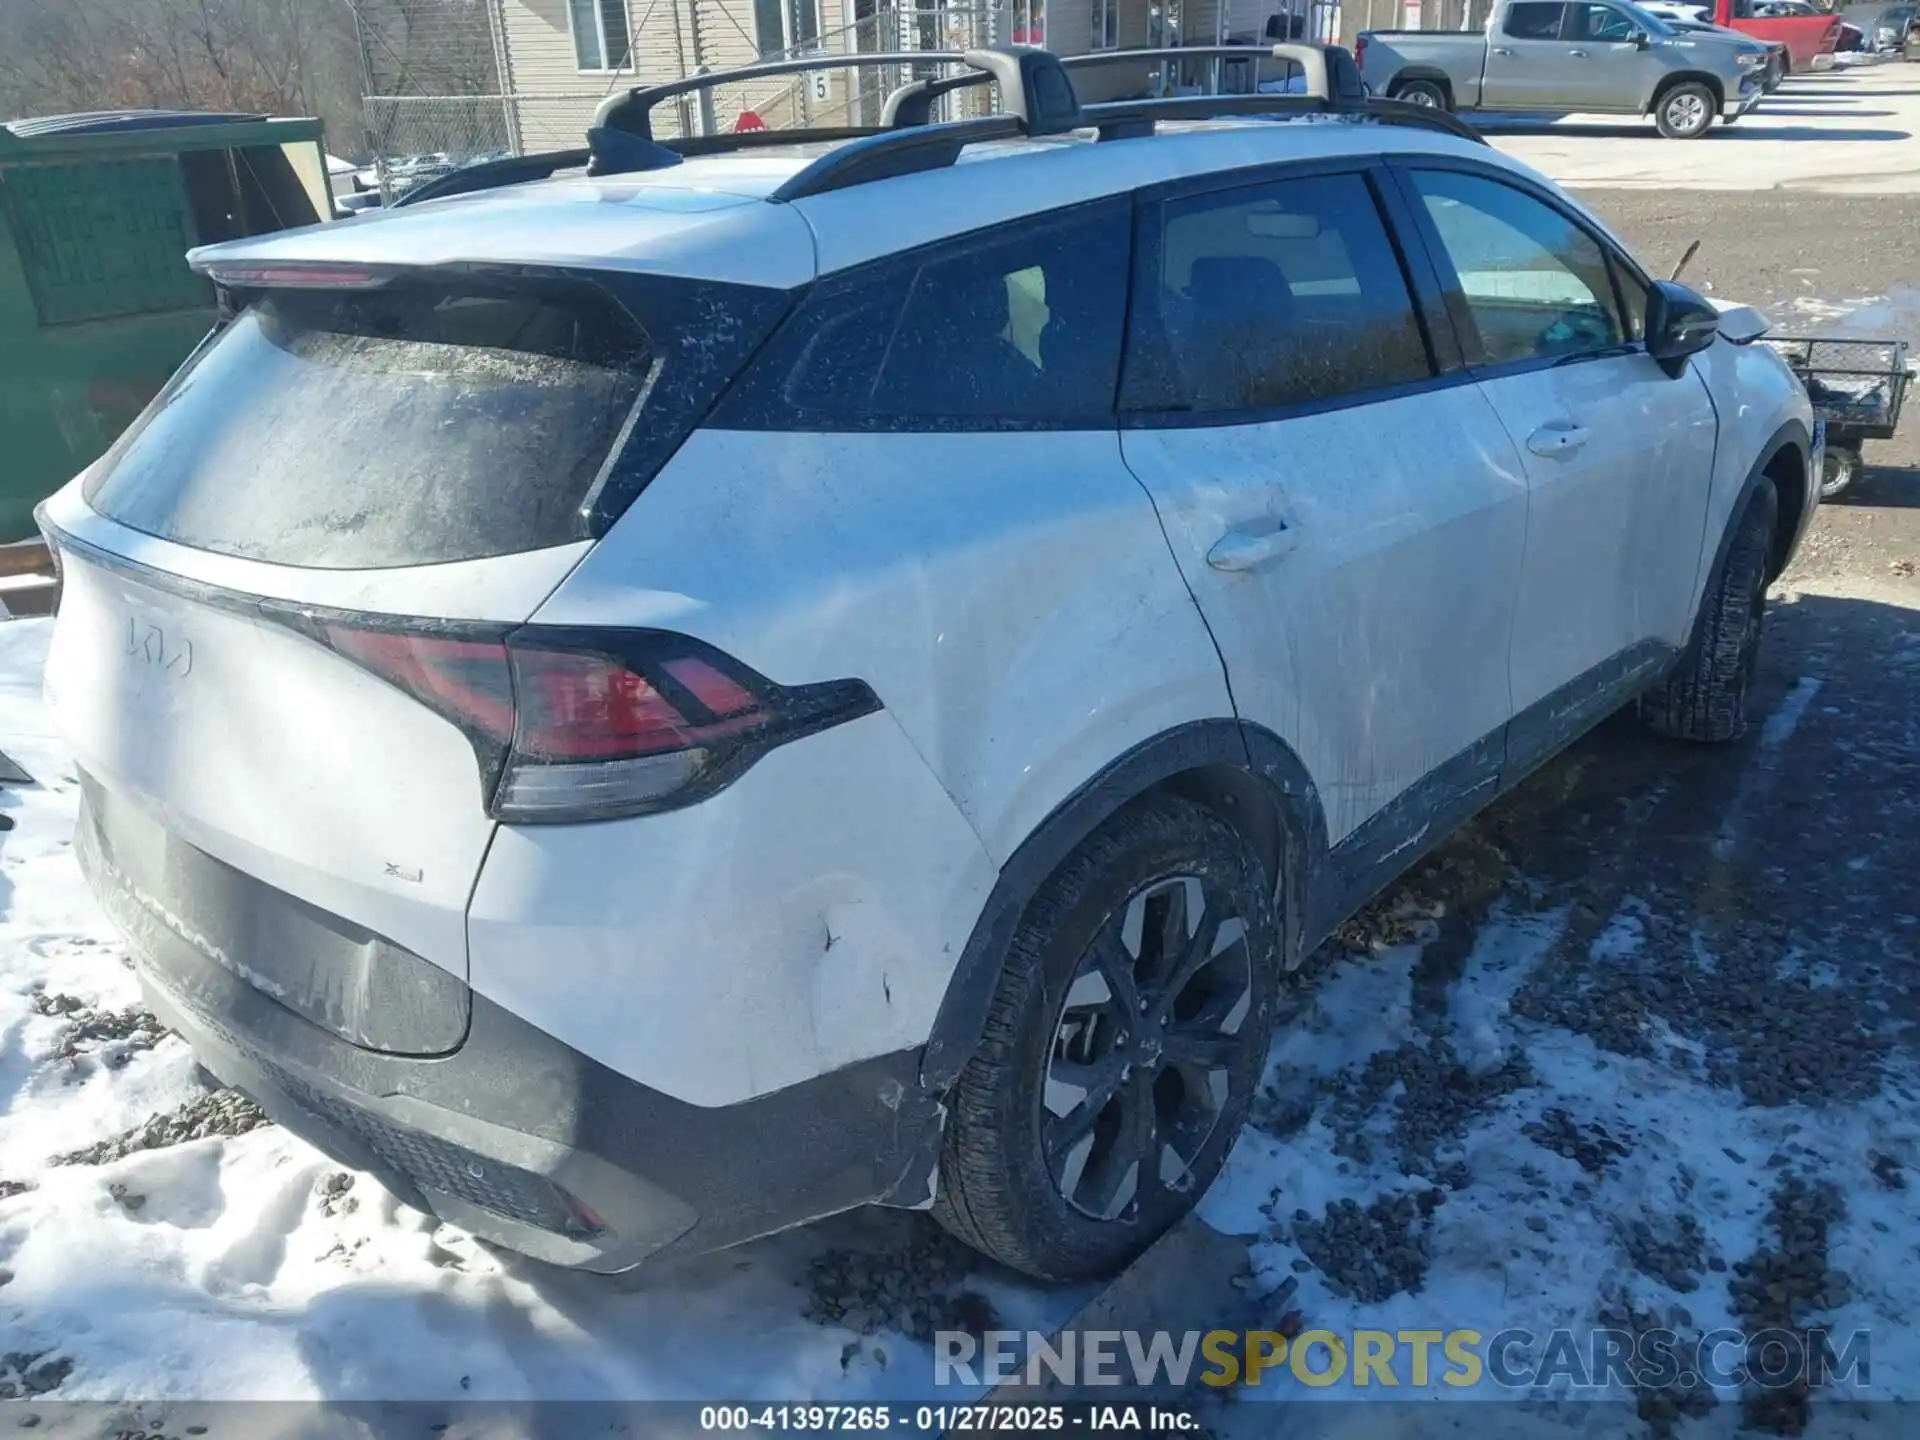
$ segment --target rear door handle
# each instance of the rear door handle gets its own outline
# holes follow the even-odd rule
[[[1283,526],[1277,529],[1257,532],[1241,529],[1231,530],[1211,548],[1207,555],[1207,563],[1214,569],[1229,572],[1248,572],[1278,561],[1296,547],[1298,535],[1293,529]]]
[[[1511,57],[1514,53],[1511,49],[1503,47],[1494,47],[1492,53],[1497,56],[1506,57]]]
[[[1568,50],[1568,54],[1573,57],[1584,58],[1589,58],[1589,52],[1583,49],[1576,49]]]
[[[1534,454],[1545,457],[1566,455],[1578,450],[1588,441],[1589,433],[1585,428],[1571,424],[1551,424],[1535,430],[1527,440],[1528,449]]]

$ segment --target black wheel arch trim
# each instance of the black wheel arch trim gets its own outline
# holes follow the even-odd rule
[[[1760,450],[1729,513],[1716,547],[1713,565],[1708,574],[1709,586],[1717,578],[1731,545],[1735,530],[1755,487],[1763,480],[1771,479],[1770,472],[1782,452],[1790,447],[1798,450],[1801,457],[1801,489],[1792,529],[1775,537],[1776,551],[1768,577],[1770,581],[1784,570],[1798,544],[1817,498],[1819,480],[1809,469],[1813,448],[1812,436],[1808,427],[1797,419],[1790,419],[1780,425]],[[1786,514],[1788,497],[1782,494],[1782,516]]]
[[[1729,510],[1716,544],[1714,555],[1695,600],[1693,621],[1687,645],[1676,659],[1676,666],[1689,662],[1698,643],[1700,612],[1720,582],[1739,524],[1759,483],[1772,481],[1769,472],[1781,453],[1792,446],[1800,449],[1803,471],[1812,451],[1812,437],[1806,425],[1796,419],[1784,422],[1762,447]],[[1770,581],[1786,566],[1815,494],[1802,494],[1795,532],[1783,543],[1776,535],[1776,562],[1769,576]],[[1802,479],[1803,490],[1817,489],[1817,481],[1808,475]]]
[[[942,1092],[951,1087],[977,1049],[1010,942],[1032,898],[1063,861],[1095,829],[1126,806],[1163,787],[1180,794],[1182,777],[1194,777],[1195,797],[1217,808],[1235,809],[1243,795],[1265,797],[1275,828],[1267,861],[1277,869],[1277,892],[1286,962],[1290,967],[1304,952],[1308,879],[1327,853],[1326,828],[1318,792],[1303,764],[1285,743],[1263,727],[1226,717],[1186,723],[1154,736],[1119,757],[1060,803],[1008,858],[957,963],[922,1056],[921,1082],[929,1091]],[[1208,772],[1230,778],[1223,787],[1210,789],[1203,779]],[[1265,817],[1248,817],[1255,827]]]

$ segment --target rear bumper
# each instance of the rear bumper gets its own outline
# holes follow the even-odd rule
[[[382,1053],[354,1044],[286,1008],[193,942],[198,932],[165,901],[121,882],[90,809],[83,807],[75,849],[82,868],[108,912],[128,935],[138,973],[157,1015],[190,1043],[200,1061],[222,1081],[250,1095],[277,1121],[343,1164],[370,1172],[402,1200],[486,1239],[558,1265],[614,1272],[653,1256],[712,1250],[873,1201],[913,1202],[927,1198],[939,1128],[937,1105],[918,1088],[919,1051],[886,1054],[734,1106],[691,1106],[620,1075],[475,994],[465,1038],[452,1052],[428,1059]],[[197,863],[183,846],[176,866]]]

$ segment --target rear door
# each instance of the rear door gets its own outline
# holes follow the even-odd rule
[[[1531,489],[1526,557],[1513,639],[1514,731],[1509,755],[1518,769],[1620,703],[1669,661],[1688,633],[1714,461],[1718,423],[1705,385],[1691,365],[1672,377],[1645,352],[1646,283],[1607,240],[1546,193],[1513,177],[1423,164],[1402,171],[1456,313],[1456,326],[1482,388],[1524,456]]]
[[[1640,99],[1651,94],[1662,62],[1640,43],[1643,28],[1625,11],[1602,0],[1582,0],[1568,7],[1567,37],[1564,97],[1572,108],[1596,111],[1637,110]]]
[[[1574,79],[1577,62],[1569,57],[1563,30],[1568,6],[1559,0],[1517,0],[1506,8],[1497,29],[1489,32],[1482,100],[1484,107],[1534,110],[1564,107],[1564,87]]]
[[[1404,264],[1389,236],[1373,171],[1364,166],[1282,171],[1254,183],[1193,185],[1144,197],[1138,212],[1134,290],[1121,398],[1125,460],[1154,497],[1185,577],[1214,631],[1241,716],[1281,736],[1303,760],[1323,801],[1330,843],[1381,855],[1443,829],[1451,807],[1470,808],[1491,791],[1509,702],[1507,656],[1524,540],[1526,491],[1519,460],[1490,406],[1427,335]]]
[[[97,467],[49,501],[44,516],[63,557],[65,590],[45,679],[53,713],[99,798],[106,858],[161,924],[270,992],[341,986],[341,976],[272,973],[295,929],[344,952],[396,946],[464,978],[466,901],[491,835],[489,757],[513,716],[502,637],[536,609],[590,547],[584,513],[619,501],[677,443],[705,365],[725,366],[706,327],[688,332],[696,360],[682,354],[676,304],[707,305],[731,288],[672,282],[483,281],[311,271],[298,289],[257,290]],[[755,290],[733,300],[741,331],[763,334],[786,299]],[[235,923],[241,890],[261,902]],[[308,997],[331,1014],[338,994]]]

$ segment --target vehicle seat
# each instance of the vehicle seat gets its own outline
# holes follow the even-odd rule
[[[1294,298],[1281,269],[1273,262],[1252,255],[1195,258],[1186,287],[1176,351],[1183,357],[1194,404],[1200,408],[1235,407],[1253,393],[1287,343],[1295,318]]]

